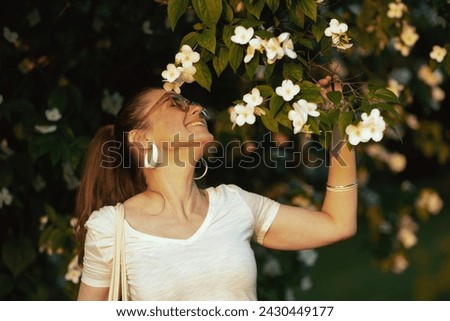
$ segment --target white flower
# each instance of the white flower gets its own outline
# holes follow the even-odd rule
[[[331,37],[333,46],[344,50],[350,48],[353,44],[349,43],[350,39],[347,35],[346,33],[348,29],[348,25],[344,23],[340,23],[337,19],[331,19],[330,24],[329,22],[329,27],[326,28],[324,32],[325,36],[330,37]]]
[[[263,97],[261,97],[260,92],[257,88],[253,88],[251,92],[245,95],[244,95],[243,99],[247,104],[248,105],[255,107],[261,105],[263,101]]]
[[[421,190],[417,199],[415,205],[418,209],[426,210],[428,212],[433,215],[437,215],[441,210],[443,206],[443,202],[438,193],[428,188],[426,188]]]
[[[32,27],[38,24],[41,20],[41,18],[38,10],[36,9],[29,14],[28,13],[27,19],[30,26]]]
[[[420,128],[420,124],[417,117],[416,116],[412,114],[409,114],[405,117],[405,121],[406,123],[411,129],[416,130]]]
[[[161,74],[161,75],[165,80],[169,82],[173,82],[176,81],[181,74],[181,71],[174,65],[176,64],[169,64],[166,66],[166,70],[164,70]]]
[[[395,49],[401,53],[401,55],[405,57],[409,55],[411,50],[411,48],[403,43],[398,37],[395,37],[393,40],[393,45]]]
[[[278,40],[282,43],[282,47],[284,51],[284,54],[288,56],[289,58],[293,59],[297,58],[297,54],[294,50],[293,42],[291,38],[290,40],[290,33],[289,33],[286,32],[279,35]]]
[[[46,134],[51,133],[56,131],[57,127],[56,125],[35,125],[35,129],[40,133],[42,134]]]
[[[74,218],[71,218],[69,223],[72,228],[75,228],[76,227],[78,223],[78,218],[76,217],[72,217]]]
[[[398,240],[402,243],[404,247],[408,249],[414,246],[417,242],[417,237],[414,233],[414,232],[410,230],[405,228],[401,228],[398,232],[397,237]]]
[[[196,74],[196,67],[192,66],[188,66],[190,67],[178,67],[176,68],[180,71],[180,75],[178,80],[177,81],[181,83],[187,82],[185,83],[191,83],[195,81],[194,75]]]
[[[313,286],[313,284],[310,276],[304,276],[301,280],[299,285],[302,291],[306,291],[310,290]]]
[[[440,63],[442,62],[445,57],[447,53],[447,52],[446,48],[441,47],[437,45],[433,46],[432,50],[430,53],[430,58],[435,60]]]
[[[176,54],[175,59],[176,64],[182,64],[183,67],[189,67],[196,63],[200,60],[200,54],[192,50],[192,48],[188,45],[183,45],[178,53]]]
[[[142,25],[142,29],[143,33],[149,35],[153,35],[154,31],[151,28],[151,22],[149,20],[145,20],[147,21],[144,21]]]
[[[298,85],[294,85],[292,81],[288,79],[289,80],[283,80],[282,85],[276,88],[276,93],[277,95],[282,97],[285,101],[291,101],[294,97],[296,95],[300,92],[300,88]]]
[[[268,61],[267,59],[268,64],[273,64],[276,60],[281,59],[284,55],[285,53],[283,48],[282,47],[278,38],[272,37],[274,38],[269,39],[265,45],[266,54]]]
[[[402,14],[407,11],[407,7],[404,3],[400,2],[394,3],[396,2],[392,2],[388,4],[389,8],[387,15],[390,18],[400,18],[404,15]]]
[[[251,61],[251,59],[253,59],[256,49],[257,50],[261,52],[264,48],[263,44],[264,44],[268,41],[262,41],[264,40],[257,36],[249,41],[249,44],[246,51],[246,55],[244,58],[244,63],[247,63]]]
[[[241,26],[237,26],[234,31],[234,35],[232,36],[231,37],[231,41],[237,44],[246,45],[252,38],[254,34],[254,29],[251,27],[247,29],[245,27]]]
[[[5,39],[9,42],[13,44],[16,44],[18,40],[18,34],[16,32],[12,32],[8,27],[4,27],[3,30],[3,35]]]
[[[175,82],[165,82],[163,86],[163,88],[167,91],[174,91],[174,92],[179,94],[181,93],[181,89],[180,88],[182,84],[183,83]]]
[[[70,281],[75,284],[78,284],[81,276],[81,271],[82,271],[79,265],[78,264],[78,256],[77,254],[69,263],[67,272],[65,275],[65,279],[68,281]]]
[[[115,92],[115,93],[111,95],[108,90],[104,90],[103,94],[104,96],[101,103],[102,110],[108,113],[113,115],[117,115],[122,106],[124,99],[120,94],[121,93]]]
[[[404,86],[397,81],[398,80],[392,79],[388,79],[388,85],[387,89],[391,91],[398,97],[400,97],[401,92],[404,90]]]
[[[411,47],[416,43],[419,38],[419,36],[416,32],[416,28],[412,26],[411,27],[408,23],[404,23],[401,35],[400,34],[400,38],[406,46]]]
[[[393,264],[391,268],[391,271],[397,274],[399,274],[403,272],[408,268],[409,264],[409,263],[405,257],[403,255],[399,254],[393,258]]]
[[[273,257],[269,257],[269,258],[264,264],[262,268],[262,272],[265,276],[266,275],[273,277],[280,276],[282,273],[281,265],[277,259]]]
[[[331,20],[328,27],[325,29],[324,34],[329,37],[330,37],[334,34],[342,34],[348,31],[348,25],[344,23],[340,23],[337,19],[331,19]]]
[[[359,144],[361,142],[367,142],[370,138],[365,127],[359,125],[359,124],[356,126],[352,124],[351,124],[347,126],[345,131],[348,136],[350,144],[355,146]]]
[[[433,87],[441,84],[443,80],[443,76],[442,72],[438,69],[437,69],[433,71],[431,69],[428,65],[423,65],[419,68],[418,73],[418,78],[425,82],[428,86]]]
[[[297,253],[297,259],[305,264],[305,266],[311,267],[314,266],[315,262],[316,262],[318,257],[318,253],[316,250],[312,249],[307,249],[309,250],[305,250],[299,251]]]
[[[63,178],[66,183],[66,185],[69,190],[73,190],[77,188],[79,186],[80,182],[80,181],[76,176],[70,163],[65,163],[62,165],[63,169]]]
[[[293,128],[293,133],[295,134],[299,133],[307,121],[307,114],[302,111],[301,111],[296,103],[294,103],[294,110],[289,111],[288,116],[289,120],[291,120],[293,124],[294,130]]]
[[[1,191],[0,192],[0,209],[3,208],[3,204],[8,205],[10,205],[12,202],[13,197],[9,191],[6,187],[3,187]]]
[[[431,94],[433,102],[437,102],[436,103],[443,101],[445,98],[445,91],[443,90],[438,86],[433,86],[431,89]]]
[[[366,128],[370,134],[370,138],[375,141],[378,142],[382,139],[384,130],[385,130],[386,126],[386,125],[383,118],[380,114],[379,110],[375,108],[371,111],[370,115],[365,114],[364,112],[361,116],[362,122],[359,123]]]
[[[235,122],[238,126],[242,126],[246,123],[250,124],[250,125],[255,123],[256,119],[255,115],[254,114],[255,109],[254,106],[248,105],[245,106],[241,104],[239,104],[234,107],[234,110],[237,116],[235,120]]]
[[[62,116],[58,108],[55,107],[55,108],[50,109],[45,111],[45,114],[48,121],[58,121]]]
[[[299,108],[303,111],[308,115],[313,117],[317,117],[321,114],[316,110],[317,108],[317,104],[315,103],[305,101],[307,100],[301,99],[296,102],[292,105],[294,105],[298,104]]]
[[[397,173],[401,172],[405,169],[407,162],[405,155],[395,152],[396,153],[389,154],[386,161],[388,165],[392,172]]]

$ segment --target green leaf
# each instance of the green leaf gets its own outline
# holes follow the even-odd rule
[[[288,63],[284,63],[283,66],[283,76],[285,79],[290,78],[299,81],[301,81],[303,76],[303,70],[299,64],[297,63],[290,62]]]
[[[274,13],[276,12],[280,4],[280,0],[266,0],[266,3],[270,10]]]
[[[272,87],[268,85],[260,85],[256,87],[259,90],[262,97],[272,97],[270,96],[274,95],[274,91]]]
[[[239,24],[246,28],[250,28],[251,27],[253,28],[258,27],[262,25],[262,22],[256,19],[250,18],[245,18],[247,19],[242,19]]]
[[[193,65],[196,67],[196,73],[194,74],[194,78],[200,86],[201,86],[209,91],[211,86],[212,81],[212,77],[211,72],[209,68],[203,60],[201,59],[200,61]]]
[[[212,0],[192,0],[192,4],[195,12],[201,21],[205,23],[210,29],[214,30],[216,29],[216,25],[219,20],[222,13],[222,1]]]
[[[233,43],[230,48],[229,55],[229,59],[230,65],[235,73],[236,73],[240,65],[243,60],[243,47]]]
[[[399,114],[393,105],[386,103],[376,103],[371,105],[372,109],[374,108],[378,108],[378,109],[387,111],[394,115],[397,119],[399,119],[401,118]]]
[[[226,22],[227,21],[230,24],[234,17],[234,15],[233,8],[230,6],[226,0],[223,0],[223,6],[224,10],[223,11],[222,16]]]
[[[293,109],[292,108],[288,103],[285,103],[281,111],[279,112],[278,113],[275,118],[278,122],[278,123],[291,130],[292,130],[292,122],[293,121],[289,120],[288,115],[289,111]]]
[[[352,123],[353,117],[353,112],[349,111],[345,112],[341,112],[338,119],[338,124],[341,135],[345,136],[345,131],[346,127]]]
[[[68,95],[67,91],[65,87],[61,87],[57,86],[50,94],[47,104],[50,109],[55,108],[59,109],[62,113],[67,107],[69,98]]]
[[[183,14],[186,10],[189,3],[189,0],[169,0],[167,7],[169,20],[172,30],[173,31],[179,19]]]
[[[297,1],[291,0],[287,0],[287,6],[289,10],[289,14],[292,22],[296,24],[298,26],[302,28],[304,27],[305,17],[305,15],[300,6],[298,3],[304,0]]]
[[[303,13],[314,21],[316,21],[317,17],[317,5],[315,1],[313,0],[301,0],[297,2],[300,9],[301,9]]]
[[[182,40],[180,46],[185,45],[185,44],[191,46],[189,47],[194,48],[197,44],[197,38],[198,32],[194,31],[185,35]]]
[[[309,81],[302,81],[300,85],[301,90],[300,93],[300,97],[308,101],[308,102],[312,102],[318,104],[323,103],[323,99],[321,95],[320,94],[320,88],[313,83]]]
[[[265,127],[269,130],[273,132],[279,132],[278,123],[276,120],[273,116],[271,112],[267,108],[263,107],[260,107],[265,111],[266,115],[261,115],[261,119]]]
[[[324,35],[324,31],[326,28],[326,21],[323,19],[321,19],[320,22],[312,25],[311,30],[317,42],[319,42],[322,38]]]
[[[15,278],[19,276],[35,259],[36,255],[36,252],[30,240],[25,238],[20,239],[12,239],[5,241],[2,247],[2,259],[4,264],[12,273]]]
[[[213,57],[213,66],[218,77],[219,76],[220,76],[227,66],[229,62],[229,50],[228,48],[223,46],[222,48],[221,46],[217,55]]]
[[[314,48],[313,44],[311,39],[304,38],[300,38],[298,41],[302,46],[311,50]]]
[[[332,92],[327,92],[326,95],[330,101],[334,103],[336,105],[340,104],[340,103],[342,99],[342,92],[338,91],[330,91]]]
[[[265,4],[265,0],[244,0],[244,4],[247,11],[258,19],[260,18],[260,15],[263,9]]]
[[[273,115],[276,115],[284,103],[284,99],[276,94],[275,92],[271,97],[269,105],[270,110]]]
[[[328,118],[330,123],[329,125],[330,129],[334,128],[336,125],[338,121],[340,115],[340,111],[337,109],[331,109],[326,113],[327,117]]]
[[[379,88],[374,92],[373,96],[377,98],[382,99],[387,102],[394,103],[399,103],[399,100],[397,96],[391,91],[387,89],[383,88]]]
[[[216,45],[216,39],[215,32],[210,29],[204,29],[202,33],[198,34],[197,38],[198,44],[209,51],[214,54],[215,53]]]
[[[269,82],[272,76],[275,66],[275,64],[269,64],[265,66],[264,74],[266,82]]]
[[[253,77],[259,64],[259,52],[255,52],[253,59],[249,62],[245,64],[246,74],[249,78],[250,80],[254,78]]]
[[[233,42],[231,40],[231,38],[234,34],[234,27],[226,25],[223,29],[223,33],[222,37],[225,45],[229,48],[233,45]]]

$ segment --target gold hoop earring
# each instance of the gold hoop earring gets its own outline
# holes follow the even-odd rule
[[[202,156],[201,159],[200,159],[203,164],[205,168],[205,169],[202,175],[198,177],[194,177],[194,180],[199,180],[203,178],[206,174],[208,170],[208,165],[206,161]]]
[[[144,167],[150,169],[155,168],[158,162],[158,149],[156,145],[152,141],[152,150],[150,163],[148,158],[148,150],[145,151],[144,158]]]

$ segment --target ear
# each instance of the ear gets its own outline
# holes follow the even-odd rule
[[[138,130],[133,130],[129,132],[128,136],[128,140],[130,144],[143,143],[143,138],[139,132]]]

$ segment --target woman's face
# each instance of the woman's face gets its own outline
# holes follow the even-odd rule
[[[168,92],[162,89],[149,91],[149,112],[146,120],[149,129],[146,134],[147,138],[154,142],[160,148],[164,150],[180,150],[188,148],[197,155],[202,155],[206,144],[212,142],[214,138],[212,134],[208,130],[202,106],[191,102],[183,97],[172,92]]]

